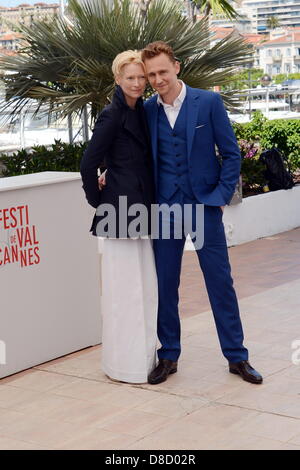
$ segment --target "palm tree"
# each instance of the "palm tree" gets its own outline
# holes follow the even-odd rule
[[[204,16],[208,17],[212,12],[214,15],[221,14],[230,19],[234,19],[239,16],[239,15],[231,4],[228,0],[192,0],[192,3],[194,3],[198,10],[203,12]],[[237,0],[233,0],[233,2],[237,2]]]
[[[277,18],[279,17],[271,16],[267,18],[267,27],[270,29],[275,29],[280,26],[280,20]]]
[[[82,5],[75,0],[69,0],[69,21],[62,18],[56,18],[51,22],[36,22],[29,28],[23,26],[22,30],[27,44],[16,57],[1,57],[0,68],[11,73],[5,75],[6,97],[7,101],[0,109],[9,108],[11,116],[15,116],[34,99],[38,105],[35,113],[43,111],[50,117],[65,117],[74,112],[81,112],[87,104],[91,105],[93,120],[111,95],[114,87],[111,69],[112,61],[116,54],[127,49],[142,49],[147,43],[157,40],[164,40],[172,46],[181,63],[180,77],[190,86],[207,89],[228,83],[236,69],[251,57],[252,51],[242,39],[230,35],[210,48],[210,32],[208,26],[208,21],[204,19],[194,24],[180,13],[180,6],[173,3],[171,10],[168,0],[151,1],[146,17],[137,8],[133,8],[131,0],[115,1],[112,7],[104,1],[86,0]],[[231,95],[223,95],[225,102],[231,107],[237,102]]]

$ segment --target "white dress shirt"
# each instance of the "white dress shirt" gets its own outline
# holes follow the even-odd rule
[[[160,95],[158,93],[157,102],[158,104],[163,106],[167,117],[171,127],[173,129],[177,118],[181,108],[183,102],[186,96],[186,87],[185,83],[181,80],[178,81],[182,84],[182,87],[180,93],[176,99],[174,100],[173,105],[168,104],[164,103]]]

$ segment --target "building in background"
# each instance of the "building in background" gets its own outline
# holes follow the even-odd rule
[[[266,74],[273,76],[279,74],[300,73],[300,28],[283,28],[277,29],[268,34],[264,35],[255,33],[242,33],[233,27],[219,27],[211,26],[212,35],[211,44],[212,46],[230,34],[233,34],[234,37],[240,37],[254,47],[253,61],[244,65],[242,68],[262,68]]]
[[[0,34],[0,53],[2,50],[11,51],[16,51],[20,48],[22,39],[22,34],[17,32],[5,32],[7,33]]]
[[[18,6],[9,8],[4,6],[0,6],[0,31],[4,32],[12,30],[17,29],[20,24],[23,24],[27,26],[31,25],[33,21],[43,19],[50,18],[59,13],[59,4],[57,3],[49,4],[40,2],[32,5],[24,3],[22,3]]]
[[[219,27],[212,24],[211,28],[211,45],[214,45],[223,39],[228,35],[231,34],[235,37],[239,37],[244,39],[248,44],[254,48],[254,52],[252,62],[249,62],[241,68],[261,68],[260,63],[260,56],[259,47],[265,40],[269,39],[269,35],[263,35],[252,33],[243,33],[236,27]]]
[[[272,28],[269,23],[273,19],[277,19],[280,26],[283,27],[300,27],[300,0],[243,0],[241,8],[244,14],[246,14],[251,22],[252,28],[251,32],[262,33],[270,32]]]
[[[278,32],[271,33],[269,40],[259,45],[259,57],[260,67],[263,68],[264,72],[272,76],[279,74],[300,73],[300,27],[296,28],[289,28],[280,31],[282,35],[278,36]]]
[[[242,33],[252,33],[253,29],[251,21],[248,17],[244,12],[242,8],[236,8],[236,4],[232,4],[235,9],[239,15],[239,17],[235,19],[228,19],[225,15],[219,14],[210,16],[210,25],[215,27],[230,28],[235,28]]]

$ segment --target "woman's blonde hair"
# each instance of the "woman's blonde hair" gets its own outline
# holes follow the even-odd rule
[[[143,62],[141,58],[141,53],[140,51],[132,50],[128,50],[118,54],[113,61],[112,66],[112,71],[115,79],[122,73],[122,69],[125,65],[132,64],[141,64],[145,71],[145,67]]]

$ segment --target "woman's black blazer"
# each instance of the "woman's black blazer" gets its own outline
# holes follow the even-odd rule
[[[154,200],[154,184],[150,138],[142,99],[138,98],[135,110],[131,109],[127,104],[121,87],[117,86],[111,104],[105,107],[97,119],[90,142],[81,160],[80,171],[87,202],[95,208],[104,203],[110,203],[115,207],[117,219],[117,230],[116,237],[119,238],[119,196],[127,196],[128,207],[134,203],[143,203],[148,208],[148,225],[141,235],[150,234],[150,207]],[[98,185],[98,179],[97,168],[107,168],[106,179],[106,186],[100,191]],[[106,236],[106,233],[96,233],[96,226],[102,217],[95,214],[90,230],[94,236]],[[127,217],[127,226],[134,218],[136,217]]]

